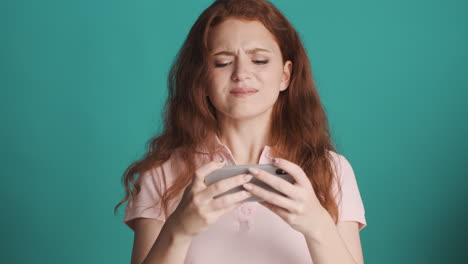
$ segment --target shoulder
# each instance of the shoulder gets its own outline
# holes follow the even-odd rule
[[[140,175],[141,178],[157,178],[167,174],[171,172],[172,170],[173,159],[169,159],[159,164],[154,164],[149,167],[149,169],[144,170]]]
[[[343,155],[333,151],[329,151],[331,157],[332,163],[332,169],[334,173],[333,186],[333,191],[339,203],[341,202],[341,195],[342,195],[349,199],[351,197],[355,200],[360,200],[360,196],[356,177],[353,169],[350,163],[347,158]],[[340,194],[339,197],[336,195]]]
[[[333,187],[335,198],[339,207],[339,221],[342,222],[351,221],[358,222],[358,231],[362,230],[367,225],[365,215],[365,210],[363,202],[355,173],[349,161],[344,155],[331,151],[330,154],[336,166],[336,179],[339,179],[339,188],[335,180]],[[341,223],[341,225],[355,225],[350,223],[346,224]]]
[[[350,171],[353,172],[352,167],[350,163],[347,158],[343,155],[331,150],[328,150],[329,154],[330,158],[331,156],[332,167],[334,171],[337,176],[341,176],[344,173],[349,173]]]
[[[176,180],[176,179],[180,177],[184,167],[186,165],[186,161],[174,152],[170,157],[170,158],[163,162],[152,166],[148,169],[140,173],[140,177],[139,181],[143,183],[150,183],[153,185],[161,186],[164,188],[171,186]],[[194,154],[194,158],[195,166],[198,168],[202,163],[206,162],[207,155]]]
[[[173,158],[169,158],[169,159],[161,163],[152,165],[147,169],[140,172],[138,179],[142,193],[140,196],[144,195],[144,193],[151,194],[151,196],[155,196],[156,194],[160,196],[169,185],[175,180],[177,172],[174,168],[174,162]]]

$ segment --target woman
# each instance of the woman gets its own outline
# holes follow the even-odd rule
[[[127,195],[115,208],[128,201],[124,222],[135,232],[131,263],[363,263],[359,232],[366,224],[363,205],[352,168],[345,157],[337,153],[331,142],[326,116],[313,80],[308,58],[299,36],[285,17],[271,3],[261,0],[221,0],[215,2],[202,13],[191,29],[169,74],[169,91],[165,111],[164,130],[161,135],[152,139],[147,155],[127,168],[123,179]],[[292,184],[260,170],[251,171],[252,175],[238,175],[209,186],[203,182],[207,174],[226,165],[256,164],[271,163],[289,173],[296,181]],[[253,176],[286,195],[282,196],[248,183]],[[218,195],[240,185],[244,186],[244,190],[213,199]],[[242,202],[252,195],[262,198],[263,202]]]

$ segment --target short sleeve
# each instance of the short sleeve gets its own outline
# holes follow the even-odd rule
[[[350,163],[344,156],[334,152],[331,153],[337,166],[336,167],[337,178],[340,180],[341,185],[342,195],[340,196],[336,196],[339,210],[339,222],[344,221],[354,221],[359,223],[359,232],[367,225],[365,215],[365,210],[358,186],[354,171]],[[335,185],[335,195],[337,190],[336,183]]]
[[[137,180],[140,184],[141,189],[136,197],[130,196],[127,204],[125,210],[124,223],[133,230],[134,230],[133,220],[137,218],[149,218],[159,220],[164,222],[167,218],[164,214],[161,198],[164,192],[167,188],[174,180],[174,174],[170,165],[170,161],[166,161],[165,163],[158,167],[149,170],[141,174]],[[170,215],[175,209],[175,208],[178,203],[174,204],[174,200],[173,202],[169,202],[168,214]]]

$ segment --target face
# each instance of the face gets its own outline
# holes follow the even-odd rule
[[[280,93],[288,88],[292,64],[289,60],[283,63],[281,51],[272,34],[259,21],[246,21],[230,18],[210,30],[208,42],[210,52],[209,65],[209,84],[207,92],[209,99],[217,110],[218,118],[246,119],[266,114],[270,116],[272,108]],[[249,93],[246,91],[256,91]]]

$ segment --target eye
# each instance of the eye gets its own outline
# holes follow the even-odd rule
[[[254,63],[259,64],[264,64],[268,63],[268,60],[254,60]]]
[[[267,64],[268,62],[268,60],[254,60],[253,62],[256,64],[261,64],[259,65]],[[226,63],[215,63],[215,67],[224,67],[232,63],[230,62]]]
[[[231,62],[227,63],[215,63],[215,67],[224,67],[231,63]]]

